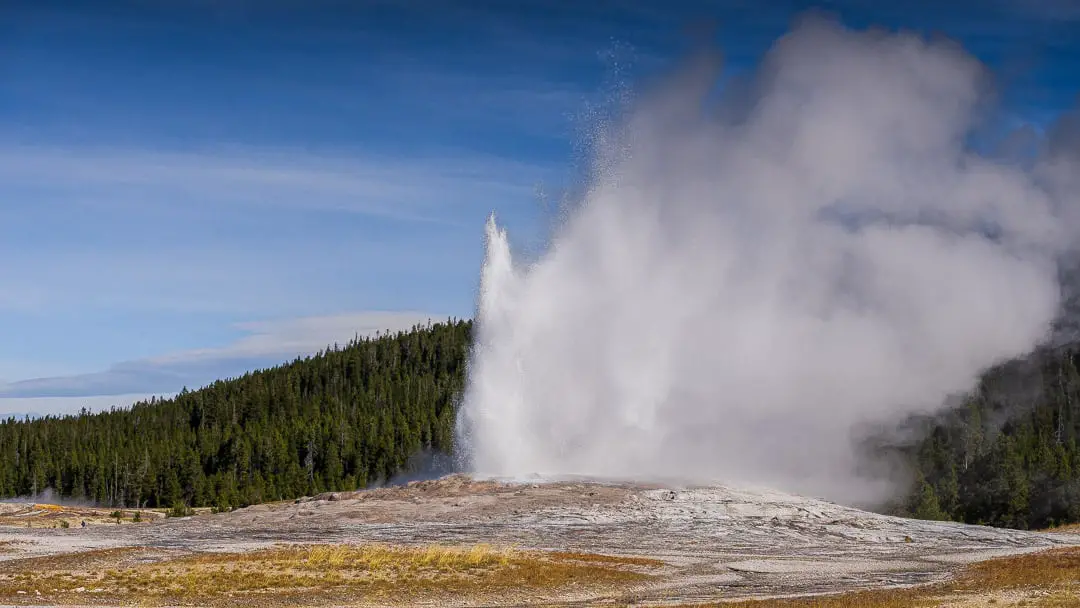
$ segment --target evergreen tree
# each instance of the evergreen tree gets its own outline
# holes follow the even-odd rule
[[[453,452],[454,405],[463,390],[471,323],[451,320],[373,339],[357,339],[285,365],[215,382],[195,392],[185,388],[173,399],[152,399],[126,408],[93,414],[85,410],[70,416],[0,421],[0,497],[36,494],[50,488],[64,498],[85,498],[114,507],[172,507],[177,504],[225,508],[331,490],[350,490],[400,474],[417,451]]]
[[[934,487],[923,479],[919,485],[920,489],[916,496],[917,498],[912,509],[912,516],[918,519],[931,520],[946,520],[948,517],[941,507],[936,493]]]
[[[331,346],[313,356],[180,393],[172,399],[154,399],[105,412],[0,421],[0,497],[36,494],[50,488],[62,498],[78,498],[118,507],[214,506],[224,509],[262,501],[287,499],[326,490],[351,490],[388,479],[402,472],[417,452],[452,452],[456,411],[464,386],[471,322],[449,320],[408,331]],[[920,425],[922,439],[896,453],[916,471],[915,484],[896,502],[896,513],[1028,529],[1080,520],[1080,377],[1077,350],[1048,350],[989,369],[959,408]]]
[[[921,506],[921,515],[933,516],[935,500],[942,513],[961,521],[1019,528],[1044,528],[1051,524],[1080,521],[1080,398],[1080,375],[1076,374],[1079,354],[1075,349],[1043,350],[1026,358],[1003,364],[987,371],[960,410],[945,413],[930,424],[923,439],[909,449],[906,458],[917,474],[909,496],[909,513]]]

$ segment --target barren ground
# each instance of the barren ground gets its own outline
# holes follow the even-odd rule
[[[228,513],[169,520],[144,511],[143,523],[131,523],[132,510],[118,526],[105,510],[56,515],[56,509],[0,506],[0,603],[54,605],[128,605],[132,603],[206,605],[269,605],[284,596],[292,604],[336,604],[523,605],[699,603],[903,587],[944,581],[975,561],[1080,545],[1080,535],[1006,530],[881,516],[821,501],[772,492],[710,487],[668,487],[622,483],[574,482],[529,484],[471,480],[461,475],[399,487],[313,497],[292,502],[256,506]],[[1030,600],[1030,592],[1002,590],[990,598],[1000,605]],[[34,526],[35,520],[56,522],[66,516],[71,528]],[[954,597],[943,605],[980,605],[972,597]],[[1072,586],[1046,591],[1078,601]],[[309,546],[325,543],[347,546],[329,554]],[[262,596],[253,604],[252,594],[272,588],[282,593]]]

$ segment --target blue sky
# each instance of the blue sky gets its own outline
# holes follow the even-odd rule
[[[672,62],[687,45],[686,25],[702,18],[714,19],[731,71],[746,71],[801,11],[813,5],[833,12],[850,25],[912,28],[951,35],[1000,71],[1010,120],[1042,126],[1073,105],[1080,86],[1080,0],[880,3],[876,2],[662,1],[514,1],[146,0],[79,2],[5,0],[0,6],[0,376],[0,414],[67,411],[127,404],[145,394],[165,394],[282,361],[358,334],[472,313],[484,217],[494,209],[524,249],[538,247],[547,216],[537,192],[559,193],[580,159],[581,133],[622,83],[633,83]]]

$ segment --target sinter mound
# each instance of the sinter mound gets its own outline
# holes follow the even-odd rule
[[[62,553],[89,548],[140,546],[189,552],[256,550],[282,543],[383,543],[393,546],[431,545],[468,546],[484,542],[496,547],[658,559],[666,563],[646,585],[578,591],[562,599],[584,602],[620,600],[678,602],[840,591],[919,584],[943,580],[968,562],[1080,543],[1080,536],[1021,531],[889,517],[775,491],[575,480],[551,482],[504,482],[453,475],[440,479],[357,492],[331,493],[284,503],[260,505],[223,514],[157,521],[148,525],[90,527],[84,530],[32,530],[11,528],[0,532],[0,541],[21,540],[18,551],[0,558]]]

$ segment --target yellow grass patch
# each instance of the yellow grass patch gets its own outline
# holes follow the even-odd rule
[[[959,590],[980,589],[1011,589],[1029,587],[1070,587],[1080,592],[1080,548],[1061,548],[1032,554],[996,559],[975,564],[959,577],[954,586]]]
[[[801,598],[747,601],[708,605],[726,608],[913,608],[947,606],[958,608],[1000,606],[1024,606],[1032,608],[1051,608],[1080,607],[1080,548],[1072,547],[990,560],[968,566],[953,582],[934,586],[889,590],[880,590]]]
[[[1069,525],[1058,526],[1044,530],[1044,532],[1059,533],[1063,533],[1080,534],[1080,522],[1075,524],[1067,524]]]
[[[118,511],[114,510],[90,507],[59,505],[43,503],[0,503],[0,526],[27,528],[77,529],[84,521],[90,526],[142,523],[162,519],[166,516],[163,510],[135,509]],[[121,515],[120,521],[113,515],[117,513]]]
[[[202,553],[179,556],[152,549],[128,548],[0,563],[0,603],[26,598],[63,604],[135,601],[153,604],[186,605],[273,604],[295,602],[310,604],[361,602],[366,599],[434,598],[466,595],[473,597],[505,595],[536,597],[563,589],[611,588],[650,580],[647,564],[587,554],[560,555],[479,545],[469,547],[365,545],[288,545],[244,553]]]

